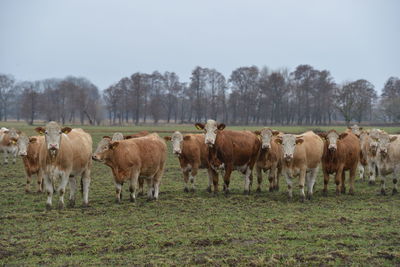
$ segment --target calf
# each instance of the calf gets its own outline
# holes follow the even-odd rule
[[[40,170],[39,161],[39,154],[41,145],[44,143],[44,136],[35,136],[29,137],[23,134],[19,138],[17,143],[18,147],[18,155],[22,157],[23,162],[27,180],[25,190],[26,192],[30,192],[30,186],[32,179],[32,175],[37,175],[37,191],[42,193],[43,189],[42,176],[39,171]]]
[[[354,195],[354,181],[360,157],[360,143],[358,138],[351,132],[346,132],[339,135],[335,130],[331,130],[326,133],[322,133],[318,134],[325,140],[322,162],[322,166],[324,177],[324,188],[323,192],[326,197],[327,195],[327,187],[329,180],[329,174],[335,174],[336,194],[345,193],[345,171],[350,171],[349,182],[350,185],[349,194]]]
[[[312,131],[309,131],[299,136],[291,134],[285,134],[275,139],[275,142],[282,145],[283,155],[283,164],[282,171],[286,178],[289,198],[292,199],[292,178],[299,175],[299,183],[301,198],[303,202],[305,198],[304,187],[307,182],[307,198],[310,199],[312,198],[314,184],[323,153],[323,142],[321,138]]]
[[[255,134],[261,137],[262,145],[261,143],[261,148],[256,164],[257,178],[258,184],[257,191],[260,192],[261,190],[262,176],[262,171],[267,172],[269,169],[269,183],[270,181],[269,190],[270,192],[279,190],[279,176],[281,175],[282,167],[282,162],[283,154],[281,146],[274,141],[280,133],[280,132],[272,130],[268,128],[264,128],[260,131],[255,131]]]
[[[184,191],[189,193],[189,187],[188,183],[190,179],[191,187],[190,191],[194,192],[195,188],[194,182],[199,168],[202,169],[207,169],[208,173],[209,183],[207,189],[208,192],[211,192],[211,185],[214,179],[218,179],[218,173],[213,169],[211,167],[208,162],[208,155],[209,151],[208,147],[205,143],[205,139],[204,134],[190,134],[183,136],[180,132],[176,131],[172,135],[171,137],[167,136],[163,138],[168,141],[172,141],[173,150],[173,154],[177,156],[179,160],[180,166],[182,170],[183,177],[185,184]],[[218,188],[214,188],[214,192],[217,192]]]
[[[136,189],[139,177],[146,178],[148,186],[148,199],[158,199],[160,182],[164,171],[167,149],[165,142],[155,133],[142,137],[118,141],[111,141],[109,138],[107,144],[104,149],[93,154],[92,157],[94,160],[102,162],[111,168],[114,176],[116,191],[116,202],[121,203],[121,192],[124,181],[130,181],[130,201],[136,201]]]
[[[252,180],[252,171],[258,156],[261,145],[261,142],[255,134],[249,131],[236,131],[224,130],[225,126],[224,124],[219,124],[213,120],[208,120],[206,124],[196,123],[195,125],[197,129],[203,129],[205,132],[205,144],[209,146],[209,154],[208,159],[209,163],[214,170],[222,169],[224,180],[224,189],[225,193],[229,193],[229,189],[230,177],[233,170],[237,170],[244,174],[245,180],[244,191],[245,195],[250,193],[250,187]],[[214,180],[214,189],[218,186],[218,180]]]
[[[382,177],[381,184],[381,194],[386,196],[386,176],[393,173],[393,182],[394,188],[393,186],[392,194],[396,194],[398,191],[397,185],[398,179],[400,172],[400,135],[390,135],[386,133],[382,132],[379,135],[379,145],[378,149],[379,153],[378,158],[378,165],[377,163],[379,173]]]
[[[70,189],[69,206],[75,206],[76,180],[76,176],[81,176],[81,183],[83,194],[83,205],[87,207],[90,181],[91,156],[92,148],[92,140],[90,135],[81,129],[72,129],[68,127],[61,128],[57,123],[52,121],[47,124],[45,128],[39,127],[35,129],[39,134],[44,134],[44,144],[40,146],[39,159],[40,171],[43,175],[45,187],[48,196],[46,206],[49,210],[52,205],[53,185],[58,178],[62,178],[60,184],[57,190],[60,195],[59,209],[64,207],[64,195],[66,186],[69,181]]]
[[[4,164],[8,164],[8,153],[12,154],[13,160],[13,164],[15,164],[18,150],[17,142],[19,137],[19,134],[21,134],[21,132],[13,128],[9,130],[5,128],[1,128],[0,133],[0,151],[2,151],[3,152]]]

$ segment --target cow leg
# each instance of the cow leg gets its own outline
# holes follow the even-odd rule
[[[146,179],[146,180],[148,188],[147,199],[149,201],[153,199],[154,191],[154,183],[153,178],[150,178]]]
[[[356,173],[357,168],[355,165],[354,167],[350,169],[349,179],[349,183],[350,187],[349,192],[350,195],[354,195],[354,185]]]
[[[341,166],[337,171],[335,177],[336,190],[336,194],[337,196],[340,195],[341,191],[342,183],[341,185],[342,181],[342,176],[341,178],[343,170],[343,169]]]
[[[37,174],[37,190],[38,194],[39,192],[43,192],[43,182],[42,175],[39,171]]]
[[[398,181],[396,177],[396,173],[395,172],[393,179],[393,186],[392,195],[394,195],[398,193],[397,183]]]
[[[224,189],[225,194],[229,194],[229,190],[230,178],[232,171],[232,167],[230,166],[226,166],[224,176],[224,186],[223,191]]]
[[[284,174],[286,179],[288,191],[288,196],[290,200],[293,198],[292,187],[292,176],[289,170],[285,171]]]
[[[140,196],[144,195],[144,178],[140,177],[138,178],[139,188],[138,196]]]
[[[306,168],[302,169],[301,168],[300,173],[299,185],[300,191],[300,201],[303,202],[304,202],[305,198],[305,194],[304,190],[306,174]]]
[[[272,192],[276,190],[277,184],[277,177],[276,179],[277,173],[277,169],[275,165],[272,165],[270,170],[269,171],[269,183],[270,181],[269,191]]]
[[[49,210],[51,209],[52,205],[52,199],[53,193],[54,187],[53,189],[53,184],[49,176],[47,175],[48,174],[44,175],[44,184],[47,194],[46,209]]]
[[[258,167],[259,166],[256,166],[257,180],[258,185],[257,186],[256,192],[261,192],[262,176],[262,168]]]
[[[183,170],[183,176],[185,185],[184,186],[184,192],[189,192],[189,183],[188,185],[189,179],[189,170],[185,170],[184,172]]]
[[[372,163],[369,163],[368,167],[370,176],[369,179],[369,185],[375,185],[376,181],[376,164],[374,162],[370,162]]]
[[[319,167],[312,169],[310,173],[308,174],[307,189],[307,197],[310,201],[312,198],[314,185],[316,180],[317,175],[319,168]]]
[[[26,183],[25,192],[28,193],[30,192],[30,185],[32,181],[31,173],[26,172],[26,180],[27,178]]]
[[[69,198],[69,202],[68,206],[70,207],[74,207],[75,205],[75,197],[77,189],[77,180],[75,176],[70,176],[69,179],[70,194]]]
[[[131,177],[129,186],[130,196],[130,200],[131,202],[135,202],[136,200],[136,193],[138,185],[139,173],[140,172],[134,172]]]
[[[341,193],[344,194],[346,193],[345,179],[346,175],[344,168],[342,171],[341,182]]]
[[[121,194],[122,188],[122,183],[118,182],[115,182],[116,196],[116,203],[119,203],[117,204],[121,203],[122,198]]]
[[[364,167],[360,162],[358,165],[358,169],[360,178],[364,183],[365,180],[365,171]]]
[[[245,172],[244,179],[245,177],[244,192],[245,195],[249,195],[250,193],[250,186],[252,178],[251,175],[252,175],[252,171],[250,167],[247,167]]]
[[[218,194],[218,186],[219,178],[218,180],[219,176],[218,178],[218,172],[210,168],[209,171],[210,172],[212,176],[212,180],[214,189],[214,195]]]
[[[89,205],[89,199],[88,201],[90,182],[91,184],[91,171],[89,167],[84,171],[84,172],[81,178],[81,182],[82,188],[81,188],[83,196],[83,206],[86,207]]]
[[[211,189],[213,182],[213,175],[214,175],[211,169],[212,168],[208,168],[207,170],[208,178],[208,186],[206,190],[209,193],[213,192],[212,191],[212,187]]]
[[[274,189],[275,191],[279,191],[279,181],[282,171],[281,167],[278,166],[276,169],[275,183],[275,187]]]
[[[61,182],[58,189],[60,196],[58,209],[63,209],[64,207],[64,196],[66,189],[66,185],[68,184],[69,178],[69,174],[67,173],[63,173],[59,176],[61,176]]]
[[[324,179],[324,183],[323,196],[325,196],[325,198],[328,194],[328,189],[327,189],[330,177],[327,171],[323,170]]]
[[[381,181],[381,195],[386,195],[386,176],[382,176]]]
[[[16,164],[17,153],[17,151],[18,153],[17,148],[15,148],[12,154],[13,158],[13,164]]]
[[[164,170],[160,170],[154,177],[153,179],[154,181],[154,199],[157,200],[158,200],[159,192],[160,185],[161,179],[163,175]]]
[[[8,148],[4,149],[3,153],[4,163],[4,164],[8,164],[8,153],[7,149]]]
[[[198,172],[198,167],[196,166],[194,166],[191,171],[189,178],[189,180],[191,184],[191,188],[190,190],[191,192],[195,192],[195,178]]]

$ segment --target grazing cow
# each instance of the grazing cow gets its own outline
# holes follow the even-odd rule
[[[160,182],[164,171],[167,151],[166,142],[155,133],[142,137],[118,141],[112,141],[108,138],[108,143],[106,148],[92,155],[93,160],[102,162],[111,168],[114,176],[116,191],[116,199],[117,203],[121,203],[121,196],[122,186],[125,181],[130,181],[130,199],[132,202],[136,200],[136,190],[139,177],[146,178],[148,186],[148,200],[153,198],[158,199]]]
[[[398,191],[397,185],[398,179],[400,172],[400,135],[390,135],[386,133],[382,132],[379,135],[379,145],[378,149],[379,153],[378,158],[378,165],[377,163],[379,173],[382,177],[381,184],[381,194],[386,196],[386,176],[393,173],[393,182],[394,188],[393,186],[392,194],[396,194]]]
[[[247,131],[236,131],[224,130],[226,124],[217,124],[217,122],[213,120],[208,120],[206,124],[198,123],[195,124],[196,128],[205,130],[205,142],[209,147],[209,163],[214,170],[222,169],[224,180],[224,189],[225,193],[229,193],[229,189],[230,177],[233,170],[239,170],[245,177],[244,194],[249,194],[252,180],[252,171],[258,156],[261,145],[261,141],[259,139],[253,132]],[[218,180],[214,180],[214,188],[218,187]]]
[[[35,129],[39,134],[44,134],[45,143],[40,147],[39,158],[40,170],[43,176],[45,188],[48,195],[46,206],[48,210],[52,207],[53,185],[58,178],[62,178],[60,184],[57,190],[60,195],[59,209],[64,207],[64,195],[66,186],[69,181],[70,189],[69,206],[75,206],[75,195],[77,187],[76,177],[81,175],[81,185],[83,193],[83,205],[88,206],[88,199],[90,180],[90,176],[92,145],[92,140],[90,135],[81,129],[72,129],[68,127],[61,128],[57,123],[52,121],[47,124],[45,128],[39,127]]]
[[[304,187],[307,182],[307,198],[311,200],[313,192],[313,188],[323,153],[323,142],[321,138],[312,131],[309,131],[301,135],[285,134],[275,139],[275,142],[282,145],[283,153],[283,164],[282,171],[285,176],[288,187],[288,195],[291,200],[293,196],[292,191],[292,178],[299,175],[299,183],[301,198],[303,202],[305,198]]]
[[[145,136],[149,134],[149,132],[147,131],[141,131],[141,132],[134,134],[124,136],[124,139],[136,138]]]
[[[174,155],[178,157],[182,171],[185,184],[184,191],[189,193],[189,185],[188,183],[190,179],[191,187],[190,191],[195,192],[195,178],[199,169],[207,169],[208,173],[209,183],[207,189],[208,192],[211,192],[211,185],[214,179],[218,179],[218,174],[215,170],[211,168],[208,162],[208,154],[209,152],[208,147],[205,143],[205,139],[204,134],[188,134],[183,136],[180,132],[176,131],[172,135],[171,137],[167,136],[163,138],[168,141],[172,141],[173,151]],[[214,188],[214,192],[217,192],[217,188]]]
[[[280,133],[279,131],[275,131],[268,128],[264,128],[260,131],[255,131],[255,134],[260,136],[262,141],[261,148],[256,164],[257,178],[258,184],[257,191],[260,192],[261,190],[262,176],[262,171],[267,172],[269,169],[269,183],[270,181],[269,190],[270,192],[279,190],[279,176],[281,175],[283,154],[281,146],[274,141]]]
[[[319,135],[325,140],[324,149],[322,160],[322,166],[324,177],[324,188],[323,192],[326,197],[327,195],[327,187],[329,180],[329,174],[335,174],[336,194],[345,193],[345,171],[350,171],[349,186],[350,184],[349,194],[354,195],[354,181],[360,157],[360,142],[356,135],[351,132],[346,132],[339,135],[335,130],[331,130],[326,133],[320,133]]]
[[[12,127],[9,131],[7,128],[1,128],[0,133],[0,149],[3,153],[4,160],[4,164],[8,164],[8,153],[12,154],[13,160],[13,164],[15,164],[18,150],[17,142],[19,137],[19,134],[21,134],[21,132],[13,128]]]
[[[44,136],[35,136],[29,137],[22,133],[19,138],[17,143],[18,147],[18,155],[22,157],[23,162],[27,179],[26,184],[25,191],[30,193],[30,186],[32,179],[32,175],[37,175],[37,191],[42,193],[43,189],[42,176],[39,171],[40,171],[39,160],[39,154],[41,145],[44,143]]]

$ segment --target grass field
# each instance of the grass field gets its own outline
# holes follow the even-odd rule
[[[45,211],[46,194],[24,193],[25,180],[22,162],[19,158],[16,165],[0,166],[0,265],[32,266],[37,265],[53,265],[57,266],[84,265],[110,266],[123,265],[152,266],[164,265],[269,266],[285,265],[294,266],[334,265],[375,266],[387,266],[400,265],[400,195],[378,196],[379,186],[370,186],[360,181],[355,184],[356,196],[344,195],[336,198],[332,181],[329,188],[329,197],[322,197],[323,176],[319,175],[313,200],[300,203],[298,189],[294,191],[294,201],[287,200],[285,180],[281,177],[280,192],[268,193],[266,183],[263,184],[263,192],[243,196],[243,179],[236,171],[232,177],[231,194],[214,196],[205,192],[207,177],[204,169],[197,176],[197,192],[185,194],[178,161],[171,153],[171,145],[169,151],[166,171],[162,181],[159,201],[147,202],[145,197],[140,197],[136,203],[129,202],[128,187],[123,187],[123,204],[114,204],[115,191],[110,169],[95,161],[93,166],[88,209],[81,208],[81,195],[77,200],[77,207],[58,210]],[[111,128],[83,127],[92,134],[95,146],[103,135],[109,135],[116,131],[128,133],[146,129],[163,131],[184,130],[195,131],[193,126],[137,127]],[[0,124],[7,127],[16,126],[28,134],[33,134],[33,128],[22,124]],[[307,127],[275,127],[280,130],[294,132],[303,132]],[[400,128],[385,129],[393,134]],[[56,205],[58,198],[56,194],[53,201]]]

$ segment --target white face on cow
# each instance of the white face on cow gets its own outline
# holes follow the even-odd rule
[[[109,146],[111,142],[111,138],[108,136],[104,136],[100,141],[97,146],[96,150],[95,151],[92,155],[92,159],[97,161],[101,161],[103,160],[102,156],[104,152],[106,152],[109,148]]]
[[[359,125],[354,125],[350,127],[349,128],[353,134],[357,135],[358,137],[361,133],[361,130],[364,128],[357,126]]]
[[[276,140],[277,143],[282,145],[283,150],[283,154],[284,158],[287,162],[290,162],[293,158],[296,146],[297,145],[301,144],[303,141],[302,136],[298,136],[291,134],[285,134],[281,137],[278,137]]]
[[[29,138],[25,135],[21,135],[17,142],[18,150],[18,155],[21,156],[25,156],[27,155],[27,151],[29,143]]]
[[[337,147],[337,142],[339,138],[339,134],[335,131],[331,131],[327,134],[326,138],[328,146],[328,149],[331,151],[336,151]]]
[[[387,155],[389,149],[390,143],[396,140],[398,136],[394,136],[390,137],[390,135],[385,133],[382,133],[379,135],[378,148],[382,157],[385,158]]]
[[[262,129],[260,134],[262,141],[262,149],[266,149],[267,150],[271,148],[271,140],[274,134],[273,133],[271,129],[265,128],[263,129]]]
[[[182,148],[183,136],[180,132],[176,131],[176,133],[175,131],[171,137],[171,140],[173,148],[173,153],[176,155],[180,155],[182,152]]]
[[[118,132],[116,133],[114,133],[112,137],[112,141],[124,140],[124,137],[122,133]]]
[[[217,133],[218,130],[222,130],[225,128],[225,124],[219,124],[214,120],[208,120],[206,124],[205,125],[203,124],[197,123],[195,124],[197,129],[204,129],[205,131],[205,144],[206,144],[211,147],[215,144]]]
[[[371,139],[370,145],[370,149],[373,155],[376,155],[377,152],[379,147],[379,140],[381,132],[379,129],[372,129],[369,133],[369,135]]]
[[[45,141],[47,148],[52,155],[56,155],[57,152],[60,147],[61,144],[62,134],[68,134],[72,129],[68,127],[61,128],[56,122],[52,121],[47,124],[45,128],[39,127],[35,129],[38,133],[46,135],[45,136]]]

